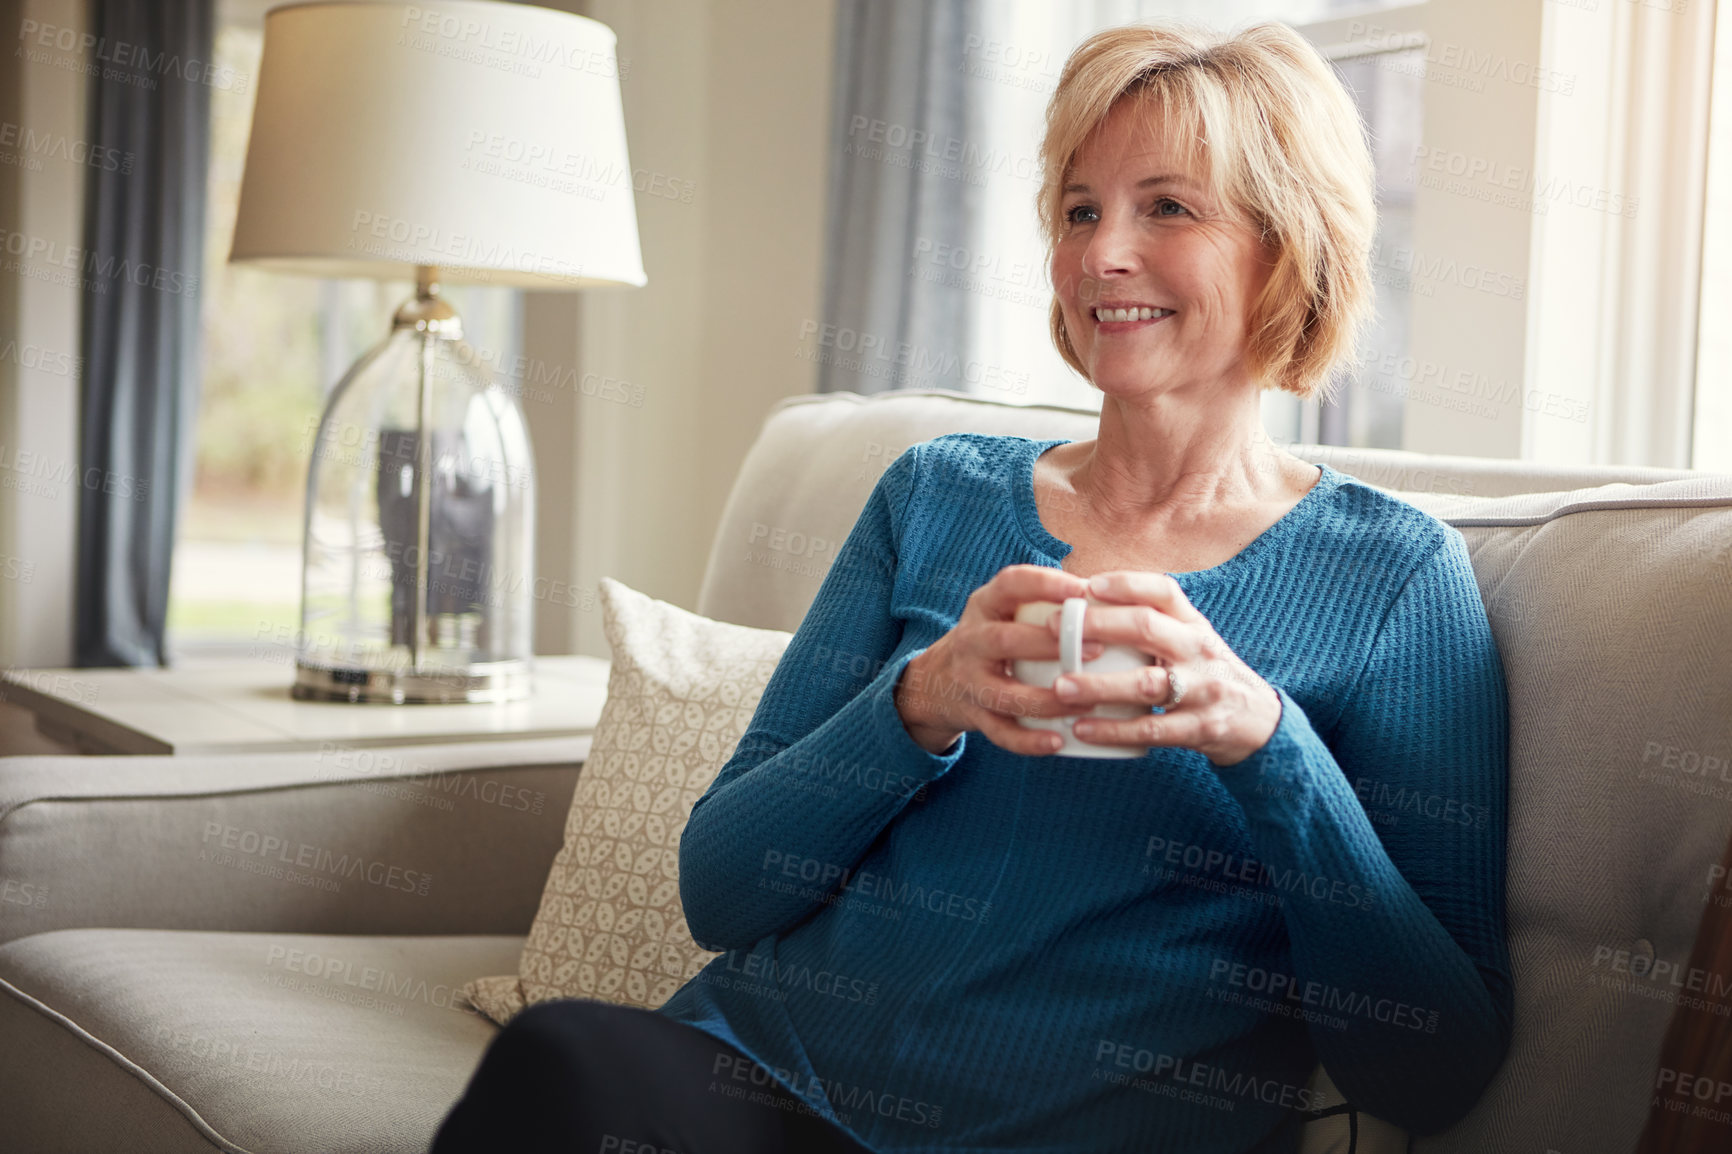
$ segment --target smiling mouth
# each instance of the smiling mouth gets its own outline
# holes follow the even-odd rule
[[[1096,307],[1090,311],[1098,323],[1105,324],[1157,320],[1174,314],[1176,310],[1144,306],[1128,306],[1124,307]]]

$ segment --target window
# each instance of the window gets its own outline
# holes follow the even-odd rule
[[[228,263],[256,85],[213,89],[202,306],[203,374],[192,488],[181,511],[171,582],[166,641],[172,654],[291,645],[299,625],[305,488],[316,426],[326,397],[352,363],[387,334],[391,314],[414,291],[411,283],[319,279],[272,274]],[[463,316],[466,338],[486,364],[508,363],[519,345],[519,293],[502,288],[460,287],[443,290]],[[217,64],[256,78],[263,45],[263,15],[275,0],[224,0],[218,5]]]

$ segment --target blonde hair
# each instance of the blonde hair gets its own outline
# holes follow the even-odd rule
[[[1248,355],[1263,383],[1310,399],[1327,390],[1333,370],[1354,360],[1358,332],[1373,310],[1370,253],[1376,226],[1374,169],[1357,108],[1327,61],[1297,33],[1279,23],[1261,23],[1229,36],[1175,26],[1128,25],[1097,33],[1071,53],[1048,106],[1042,151],[1043,179],[1037,202],[1049,263],[1064,226],[1060,212],[1064,186],[1078,151],[1123,99],[1157,104],[1167,128],[1194,140],[1216,194],[1248,216],[1276,257],[1267,287],[1252,306]],[[1086,378],[1055,296],[1050,313],[1051,335],[1063,359]]]

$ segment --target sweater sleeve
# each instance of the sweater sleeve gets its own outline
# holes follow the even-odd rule
[[[679,886],[685,914],[695,941],[709,949],[749,948],[766,936],[787,930],[820,908],[880,834],[913,797],[962,758],[966,733],[941,754],[930,753],[909,735],[893,702],[896,683],[908,661],[924,650],[904,643],[902,622],[891,614],[903,518],[918,479],[919,444],[903,452],[880,477],[763,692],[749,727],[690,817],[679,846]]]
[[[1419,1135],[1439,1132],[1465,1116],[1502,1063],[1512,1030],[1513,990],[1504,931],[1508,707],[1503,670],[1461,535],[1452,529],[1441,547],[1411,574],[1379,630],[1351,695],[1326,744],[1298,704],[1281,690],[1281,721],[1265,748],[1218,773],[1244,809],[1257,855],[1280,888],[1292,952],[1294,996],[1326,1014],[1331,1006],[1347,1008],[1345,1029],[1313,1021],[1309,1033],[1322,1063],[1350,1102]]]

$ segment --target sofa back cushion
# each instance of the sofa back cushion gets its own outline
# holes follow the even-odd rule
[[[1509,1058],[1473,1113],[1445,1135],[1416,1144],[1424,1152],[1631,1150],[1647,1116],[1662,1037],[1671,1014],[1712,1012],[1694,997],[1732,990],[1732,974],[1692,973],[1687,959],[1706,907],[1732,901],[1720,864],[1732,825],[1732,476],[1487,499],[1400,494],[1458,527],[1466,539],[1508,679],[1511,719],[1507,900],[1516,986],[1515,1031]],[[1405,800],[1398,821],[1444,820],[1450,811],[1446,799]]]
[[[775,405],[737,475],[714,539],[696,609],[703,617],[792,632],[799,624],[880,474],[910,445],[947,433],[965,431],[1036,438],[1092,439],[1098,427],[1098,412],[1044,405],[1012,405],[941,390],[900,390],[871,397],[840,393],[788,397]],[[1289,449],[1307,461],[1327,464],[1382,489],[1449,495],[1484,496],[1573,489],[1615,482],[1650,482],[1691,477],[1688,471],[1626,468],[1566,468],[1511,461],[1295,444]]]

